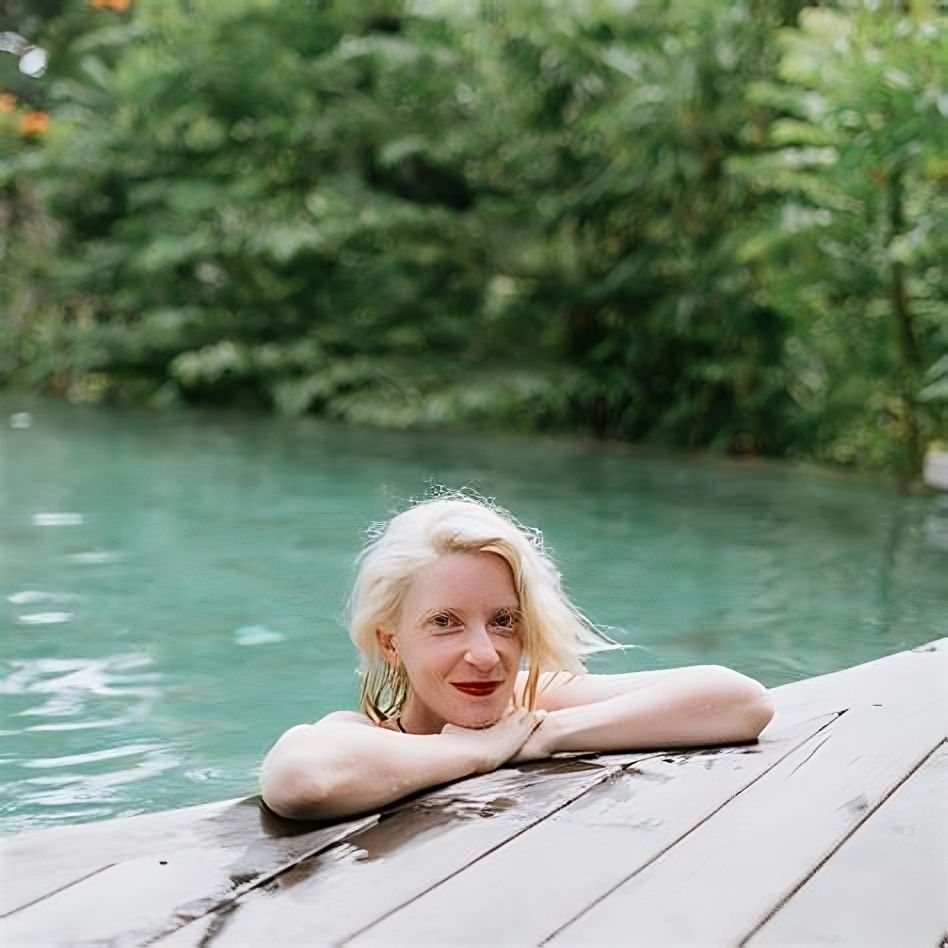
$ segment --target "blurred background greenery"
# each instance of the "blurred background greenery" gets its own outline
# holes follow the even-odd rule
[[[0,28],[0,386],[58,393],[77,403],[129,402],[157,407],[210,402],[388,426],[457,425],[488,429],[562,431],[734,453],[806,458],[915,477],[926,447],[944,436],[948,413],[948,306],[946,300],[948,141],[948,35],[938,2],[755,0],[345,0],[5,0]]]

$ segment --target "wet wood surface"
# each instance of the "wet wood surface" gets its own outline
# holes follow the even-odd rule
[[[804,745],[836,717],[831,714],[777,729],[759,744],[700,751],[653,755],[623,769],[621,777],[598,785],[572,804],[410,904],[354,938],[354,945],[447,944],[457,930],[476,932],[486,945],[539,944],[582,912],[587,906],[666,850],[693,827],[736,796],[797,747]],[[517,914],[483,911],[498,891],[513,893]],[[549,856],[562,853],[563,861]]]
[[[937,944],[931,940],[932,932],[948,932],[948,743],[943,742],[839,849],[773,917],[748,941],[751,946],[815,945],[822,943],[848,943],[870,946]]]
[[[6,914],[0,923],[0,944],[5,946],[75,944],[143,944],[215,909],[360,829],[377,822],[377,815],[338,825],[301,828],[268,814],[254,799],[237,803],[210,818],[180,827],[169,825],[164,839],[153,836],[151,826],[142,834],[132,818],[113,828],[114,838],[103,841],[102,849],[90,852],[88,865],[95,866],[71,883],[51,890],[47,895]],[[5,861],[4,882],[12,865]]]
[[[545,766],[500,771],[471,785],[461,786],[432,805],[427,798],[347,840],[346,844],[300,866],[237,902],[215,928],[214,945],[260,944],[269,937],[277,944],[332,944],[342,942],[362,927],[412,901],[584,795],[622,771],[621,765],[602,765],[569,760],[556,769]],[[161,944],[178,946],[206,944],[206,925],[196,925]]]
[[[945,806],[948,765],[948,639],[866,664],[772,690],[779,712],[757,744],[619,755],[578,755],[510,768],[420,794],[383,812],[332,824],[298,823],[274,817],[251,798],[132,818],[24,834],[0,842],[0,940],[1,944],[214,946],[245,945],[433,945],[644,944],[743,945],[938,945],[948,929],[948,827]]]
[[[832,725],[790,754],[753,785],[689,833],[679,843],[596,904],[552,940],[554,944],[601,944],[629,918],[636,919],[636,931],[646,944],[698,944],[711,931],[720,944],[741,944],[774,907],[792,896],[818,866],[890,795],[945,737],[945,719],[938,714],[944,679],[919,674],[915,680],[892,680],[889,691],[873,692],[879,701],[850,707]]]

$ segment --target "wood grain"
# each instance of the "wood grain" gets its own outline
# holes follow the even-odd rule
[[[865,697],[878,699],[855,703],[819,739],[799,748],[660,857],[609,893],[552,938],[553,944],[606,944],[634,920],[636,936],[644,943],[737,944],[807,879],[815,868],[852,833],[945,737],[945,671],[943,661],[922,662],[912,679],[886,679],[873,685]]]
[[[153,835],[161,821],[151,821],[146,830],[119,826],[110,855],[119,857],[34,903],[7,913],[0,921],[0,944],[12,946],[97,943],[140,944],[200,916],[345,837],[377,821],[376,815],[335,825],[291,824],[260,809],[253,797],[214,815],[175,827],[170,814],[165,815],[169,830],[163,841]],[[110,847],[103,845],[90,864],[95,864]]]
[[[336,944],[366,924],[406,904],[620,771],[620,766],[602,767],[574,759],[496,772],[476,785],[458,784],[434,803],[428,796],[365,831],[237,900],[213,924],[203,920],[158,943],[165,948],[182,948],[189,945],[244,946],[251,944]]]
[[[801,745],[809,744],[837,719],[832,714],[772,730],[770,736],[757,745],[668,753],[631,765],[611,780],[597,786],[569,806],[354,938],[348,945],[455,945],[460,932],[485,944],[538,944],[645,864],[649,863]]]
[[[0,866],[2,870],[2,885],[0,889],[0,917],[125,858],[132,858],[168,844],[172,839],[198,839],[218,836],[222,828],[221,818],[242,823],[248,814],[246,808],[239,809],[242,800],[231,800],[158,813],[23,833],[0,841]]]
[[[942,743],[927,759],[806,882],[746,943],[753,947],[797,945],[857,945],[866,948],[932,948],[948,933],[948,743]]]

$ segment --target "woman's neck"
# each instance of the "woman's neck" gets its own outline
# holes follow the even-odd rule
[[[398,718],[402,728],[405,732],[419,735],[439,733],[447,722],[416,699],[413,695],[409,695]]]

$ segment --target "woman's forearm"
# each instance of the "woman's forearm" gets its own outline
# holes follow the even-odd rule
[[[685,746],[695,746],[755,740],[773,716],[773,705],[764,688],[751,679],[720,666],[700,666],[690,675],[681,675],[645,688],[597,702],[550,712],[537,734],[550,753],[569,751],[617,751]]]
[[[261,773],[263,799],[279,815],[300,819],[330,819],[371,811],[417,791],[475,774],[492,771],[517,753],[543,720],[546,712],[515,709],[490,726],[473,730],[447,724],[440,733],[420,735],[397,733],[371,725],[329,723],[328,718],[315,725],[300,725],[285,733],[264,760]]]
[[[261,768],[261,784],[264,801],[276,814],[295,819],[334,819],[377,809],[412,793],[471,775],[480,769],[482,763],[469,745],[446,735],[398,735],[376,728],[356,726],[302,725],[288,732],[269,753]]]

